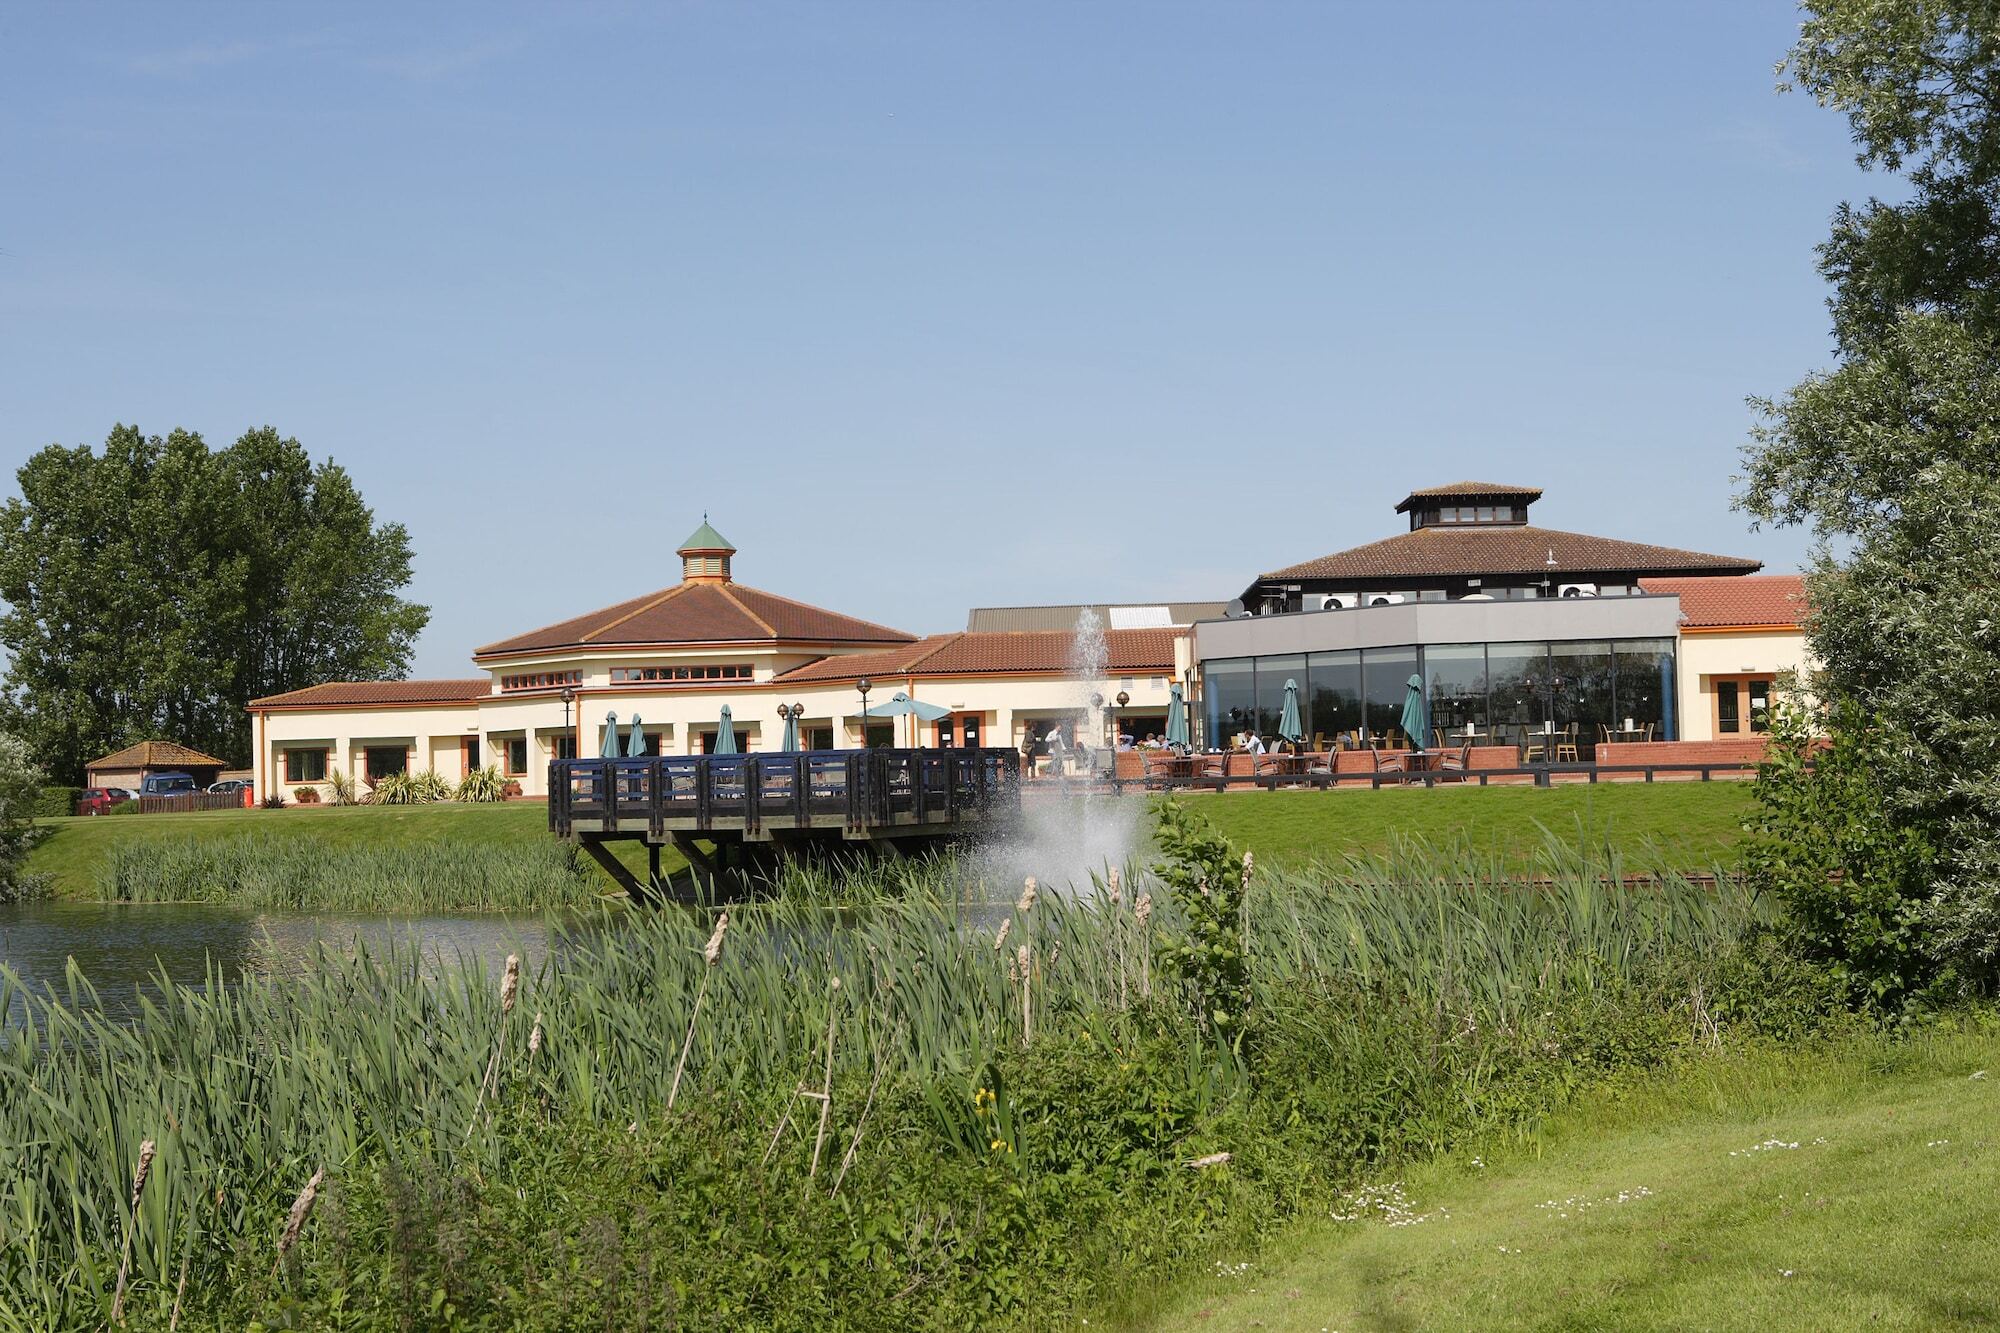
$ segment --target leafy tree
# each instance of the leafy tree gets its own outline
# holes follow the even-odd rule
[[[1840,210],[1822,254],[1841,362],[1774,401],[1756,400],[1762,419],[1745,454],[1748,481],[1739,503],[1761,522],[1809,525],[1819,538],[1809,578],[1811,644],[1820,665],[1812,691],[1827,703],[1839,753],[1866,756],[1859,768],[1830,768],[1827,781],[1864,784],[1898,839],[1918,839],[1935,853],[1897,858],[1902,896],[1922,900],[1923,954],[1966,986],[1990,989],[2000,977],[2000,564],[2000,100],[2000,6],[1963,0],[1819,0],[1788,63],[1797,84],[1849,116],[1863,165],[1907,174],[1909,199]],[[1885,873],[1839,856],[1829,867],[1849,876]]]
[[[87,760],[136,740],[168,736],[238,763],[248,760],[247,700],[333,677],[373,679],[400,674],[429,612],[396,596],[410,577],[409,540],[400,524],[377,524],[344,470],[329,462],[315,465],[299,444],[264,428],[214,452],[196,434],[177,430],[162,439],[121,424],[101,451],[50,445],[17,472],[20,495],[0,510],[0,643],[10,654],[5,684],[11,720],[46,766],[63,780],[77,781]]]
[[[11,901],[20,891],[19,868],[21,860],[35,838],[36,830],[33,820],[42,793],[43,775],[31,758],[26,743],[11,734],[0,732],[0,902]]]

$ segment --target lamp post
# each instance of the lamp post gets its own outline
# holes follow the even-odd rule
[[[1116,750],[1118,742],[1118,713],[1129,705],[1130,697],[1127,691],[1121,690],[1116,695],[1113,701],[1116,707],[1111,718],[1111,732],[1112,748]]]
[[[863,677],[857,681],[857,689],[861,697],[862,709],[862,725],[861,746],[864,750],[868,748],[868,695],[872,687],[869,678]]]
[[[572,728],[571,715],[571,708],[575,695],[575,691],[571,686],[565,685],[562,689],[560,695],[563,706],[563,728],[565,733],[570,736],[573,748],[575,748],[575,736]]]

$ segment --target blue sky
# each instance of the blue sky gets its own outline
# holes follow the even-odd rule
[[[459,675],[474,645],[677,580],[674,546],[707,513],[738,546],[742,581],[917,631],[960,628],[969,605],[1234,595],[1258,572],[1392,533],[1407,489],[1466,477],[1543,485],[1542,524],[1759,558],[1787,570],[1805,553],[1799,533],[1755,533],[1728,507],[1753,393],[1778,393],[1831,356],[1813,250],[1836,203],[1888,187],[1856,170],[1841,118],[1773,85],[1797,17],[1783,2],[1709,4],[506,6],[15,6],[0,16],[0,461],[7,473],[43,444],[100,443],[115,422],[196,429],[217,445],[266,422],[349,467],[380,516],[408,524],[418,554],[413,596],[435,608],[414,670]]]

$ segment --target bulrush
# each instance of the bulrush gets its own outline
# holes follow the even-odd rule
[[[1002,921],[995,935],[993,946],[995,953],[1001,952],[1005,946],[1012,922],[1011,918]]]
[[[289,1213],[287,1222],[278,1244],[277,1254],[280,1263],[297,1242],[302,1228],[311,1210],[324,1177],[324,1166],[315,1171],[296,1199]]]
[[[703,950],[705,966],[695,999],[667,1101],[667,1109],[671,1110],[675,1103],[689,1053],[696,1025],[711,975],[721,956],[724,938],[729,922],[727,910],[718,915],[716,925]]]
[[[1032,979],[1031,972],[1032,958],[1029,946],[1024,944],[1018,947],[1016,960],[1020,976],[1023,1032],[1023,1045],[1028,1045],[1032,1038]]]
[[[1143,999],[1150,999],[1150,934],[1149,921],[1154,906],[1150,891],[1142,892],[1135,905],[1135,919],[1141,929],[1140,951],[1141,971],[1141,994]]]
[[[528,1043],[528,1052],[531,1058],[539,1053],[544,1039],[543,1014],[538,1011],[534,1018]]]
[[[1031,912],[1036,905],[1038,897],[1038,886],[1036,878],[1031,875],[1025,879],[1023,892],[1016,905],[1017,911],[1023,913]]]
[[[137,1224],[138,1209],[146,1187],[156,1150],[155,1140],[147,1138],[140,1146],[130,1199],[130,1211],[117,1279],[111,1317],[114,1322],[123,1323],[125,1298],[129,1276],[131,1256]]]
[[[517,1000],[520,977],[520,960],[518,954],[509,954],[506,959],[504,968],[501,991],[501,1006],[503,1014],[511,1013]]]

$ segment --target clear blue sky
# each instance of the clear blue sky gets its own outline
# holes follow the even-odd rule
[[[413,596],[435,608],[414,669],[460,675],[473,645],[677,580],[674,546],[707,513],[738,546],[741,580],[920,632],[960,627],[968,605],[1235,594],[1258,572],[1392,533],[1407,489],[1467,477],[1545,486],[1539,523],[1798,565],[1798,533],[1753,533],[1728,504],[1752,393],[1777,393],[1831,357],[1813,250],[1836,203],[1887,187],[1855,169],[1841,118],[1773,85],[1798,20],[1776,0],[1646,6],[1579,4],[400,6],[14,5],[0,20],[0,465],[52,442],[100,444],[114,422],[196,429],[217,445],[266,422],[349,467],[380,516],[408,524],[418,553]]]

